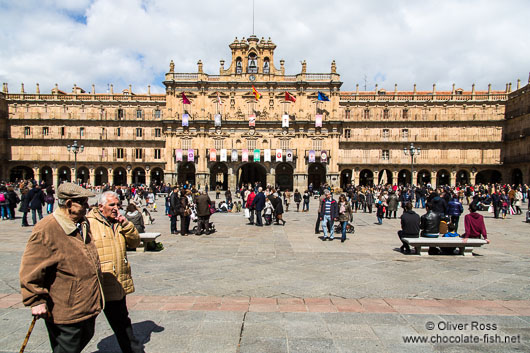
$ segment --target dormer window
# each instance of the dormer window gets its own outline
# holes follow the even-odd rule
[[[236,60],[236,74],[242,74],[242,62],[240,57],[239,56]]]
[[[248,73],[257,73],[258,70],[257,65],[257,57],[255,53],[251,53],[248,57]]]
[[[268,74],[270,73],[269,58],[265,58],[264,60],[263,67],[263,72],[264,74]]]

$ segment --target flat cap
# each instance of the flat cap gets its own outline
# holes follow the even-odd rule
[[[93,197],[96,195],[88,190],[78,185],[73,183],[68,182],[61,184],[58,188],[57,197],[60,199],[67,199],[88,198]]]

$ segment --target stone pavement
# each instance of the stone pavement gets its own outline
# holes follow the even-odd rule
[[[218,231],[211,235],[181,237],[169,234],[169,218],[163,214],[163,200],[159,200],[155,223],[146,230],[163,232],[159,240],[166,246],[162,252],[128,253],[137,292],[127,298],[135,331],[145,344],[146,352],[231,352],[235,353],[280,352],[501,352],[530,351],[530,280],[528,276],[530,261],[530,224],[525,224],[523,216],[510,216],[505,220],[493,220],[490,214],[484,213],[491,244],[476,250],[474,257],[402,255],[399,251],[400,243],[396,234],[400,220],[385,220],[382,226],[375,225],[375,214],[354,213],[355,233],[343,244],[339,240],[322,242],[314,232],[316,202],[312,201],[309,213],[286,212],[286,226],[257,227],[248,225],[242,214],[215,214],[212,218]],[[19,220],[0,222],[0,352],[18,352],[31,320],[30,312],[20,304],[18,273],[20,258],[32,228],[21,228]],[[97,320],[96,333],[85,352],[119,352],[118,345],[102,314]],[[43,322],[38,321],[25,352],[49,352],[50,348]],[[459,226],[463,232],[463,216]],[[420,340],[413,343],[404,340]]]

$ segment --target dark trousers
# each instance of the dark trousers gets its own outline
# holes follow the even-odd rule
[[[27,218],[28,212],[23,212],[22,219],[22,226],[29,226]]]
[[[177,233],[177,217],[176,215],[172,215],[171,217],[170,215],[170,232],[173,233]]]
[[[189,234],[190,216],[183,216],[182,214],[181,219],[181,235]]]
[[[410,246],[402,239],[405,238],[419,238],[419,234],[415,235],[404,235],[401,229],[399,232],[398,230],[398,235],[403,245],[403,246],[406,251],[410,251]]]
[[[42,209],[43,208],[39,208],[37,209],[31,209],[32,214],[32,218],[33,224],[34,226],[37,222],[37,218],[36,215],[38,212],[39,220],[43,218]]]
[[[55,324],[45,319],[45,321],[53,353],[80,353],[83,349],[89,342],[93,336],[95,331],[95,323],[96,317],[91,318],[75,324]]]
[[[209,220],[210,216],[198,216],[198,234],[201,234],[203,231],[207,233],[205,234],[209,234]]]
[[[262,220],[262,210],[256,210],[256,225],[261,226],[263,225]]]
[[[144,352],[143,345],[134,335],[131,322],[126,305],[126,296],[122,299],[117,301],[109,301],[105,302],[104,313],[109,323],[116,336],[119,345],[123,353]]]
[[[372,213],[373,205],[373,203],[366,203],[366,207],[367,207],[369,213]]]
[[[500,208],[500,207],[494,204],[493,206],[494,208],[494,216],[495,218],[499,218]]]
[[[455,232],[458,232],[459,217],[461,216],[450,216],[451,223],[455,225]]]
[[[254,224],[254,218],[255,210],[254,208],[250,208],[249,210],[250,214],[249,221],[250,224]]]

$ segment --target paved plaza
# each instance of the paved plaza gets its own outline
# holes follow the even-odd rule
[[[284,214],[286,226],[251,227],[241,213],[215,214],[212,218],[218,231],[211,235],[181,237],[169,234],[169,218],[164,216],[163,199],[159,199],[155,223],[146,227],[146,231],[163,233],[159,239],[166,248],[160,252],[128,252],[137,292],[127,298],[135,331],[145,344],[146,352],[222,353],[327,352],[530,352],[530,245],[530,224],[524,223],[524,216],[510,216],[505,220],[492,218],[491,214],[483,212],[491,243],[474,251],[474,257],[401,255],[396,233],[399,228],[399,219],[385,220],[383,226],[376,225],[376,214],[354,213],[355,234],[349,234],[347,241],[321,241],[315,233],[316,200],[312,200],[309,213],[290,211]],[[31,320],[30,311],[21,305],[18,273],[21,256],[32,227],[21,228],[18,220],[0,222],[0,352],[18,352]],[[96,333],[85,352],[120,352],[119,347],[103,314],[97,318]],[[40,319],[33,332],[25,352],[50,352],[45,325]],[[463,232],[463,216],[458,229]]]

